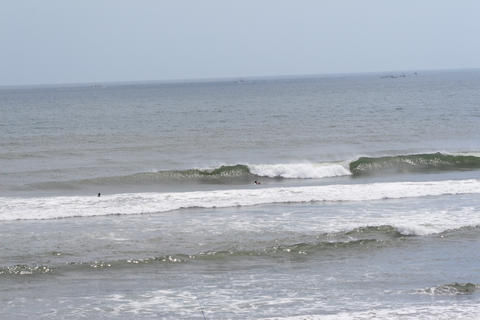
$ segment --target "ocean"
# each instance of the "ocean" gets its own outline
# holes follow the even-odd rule
[[[475,319],[480,319],[480,70],[474,70],[437,71],[175,82],[113,83],[11,87],[0,87],[0,319],[7,319]]]

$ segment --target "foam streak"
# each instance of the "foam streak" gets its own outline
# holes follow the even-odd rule
[[[322,201],[363,201],[396,198],[432,196],[451,194],[480,193],[480,180],[471,179],[469,180],[457,180],[422,182],[404,182],[340,185],[314,186],[279,188],[263,188],[166,193],[128,193],[103,196],[99,198],[95,196],[89,197],[81,196],[63,197],[14,198],[4,197],[0,198],[0,220],[33,219],[41,219],[118,214],[133,214],[163,212],[184,208],[201,207],[205,208],[243,206],[274,203]]]

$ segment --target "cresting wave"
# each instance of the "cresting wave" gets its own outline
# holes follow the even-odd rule
[[[379,174],[388,173],[419,172],[424,172],[448,170],[465,170],[480,169],[480,157],[469,155],[453,155],[437,153],[431,154],[422,154],[406,155],[379,157],[375,158],[366,157],[362,157],[350,163],[349,167],[351,172],[354,176]]]
[[[27,189],[43,190],[48,189],[65,189],[69,190],[83,187],[84,186],[107,186],[130,185],[143,185],[147,184],[154,185],[169,184],[173,183],[180,184],[221,184],[226,185],[233,184],[249,184],[256,180],[291,178],[294,179],[306,179],[323,178],[350,175],[350,171],[345,166],[340,163],[305,163],[277,164],[269,164],[247,165],[240,164],[234,165],[226,165],[213,169],[202,169],[168,170],[149,172],[137,173],[129,175],[119,176],[101,177],[88,179],[65,181],[52,181],[36,183],[29,185]]]
[[[249,166],[249,171],[254,174],[260,177],[279,178],[308,179],[323,178],[350,175],[350,171],[345,166],[340,163],[293,163],[291,164],[275,164],[253,165]]]
[[[363,176],[370,175],[395,174],[409,172],[430,172],[450,170],[467,170],[480,169],[480,157],[469,155],[451,155],[439,153],[421,154],[378,157],[361,157],[355,161],[331,162],[316,163],[312,162],[269,164],[248,164],[226,165],[211,169],[168,170],[137,173],[129,175],[92,178],[88,179],[65,181],[51,181],[35,183],[25,187],[29,190],[73,190],[88,186],[95,186],[156,185],[169,185],[173,183],[196,184],[221,184],[226,185],[249,184],[256,180],[277,179],[318,179],[345,176]]]
[[[382,183],[316,186],[273,188],[257,188],[167,193],[131,193],[108,195],[97,197],[88,196],[19,198],[4,197],[0,198],[0,220],[33,219],[46,219],[103,215],[154,213],[194,207],[206,208],[246,206],[275,203],[313,202],[320,201],[361,201],[456,194],[480,193],[480,180],[474,179],[466,180],[453,180],[422,182],[398,182]]]

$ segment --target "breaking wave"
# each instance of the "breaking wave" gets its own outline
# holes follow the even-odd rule
[[[130,175],[101,177],[87,179],[66,181],[50,181],[31,184],[26,187],[28,189],[41,190],[58,189],[72,190],[88,186],[107,186],[130,185],[168,185],[172,183],[179,184],[214,184],[229,185],[248,184],[252,183],[256,180],[279,179],[306,179],[323,178],[350,175],[350,171],[344,166],[338,163],[293,163],[291,164],[270,164],[248,165],[239,164],[235,165],[226,165],[211,169],[164,170],[162,171],[135,173]]]
[[[23,190],[72,190],[81,189],[85,187],[120,186],[168,185],[175,184],[208,184],[235,185],[250,184],[257,180],[267,181],[271,179],[275,180],[284,179],[317,179],[347,176],[360,176],[419,172],[418,173],[452,170],[467,170],[480,169],[480,157],[469,155],[451,155],[439,153],[421,154],[378,157],[361,157],[354,161],[332,162],[309,162],[266,164],[248,164],[224,165],[216,168],[204,169],[165,170],[150,172],[144,172],[127,175],[100,177],[86,179],[65,181],[50,181],[35,183],[19,188]]]
[[[339,163],[295,163],[291,164],[275,164],[253,165],[249,167],[251,172],[256,175],[261,177],[278,178],[309,179],[341,176],[350,175],[351,173],[346,167]]]

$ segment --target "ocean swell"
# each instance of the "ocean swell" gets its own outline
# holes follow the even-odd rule
[[[45,181],[34,183],[19,187],[15,190],[21,191],[70,190],[81,190],[87,188],[143,186],[170,186],[175,184],[186,185],[207,184],[230,185],[242,185],[251,184],[257,179],[265,182],[284,179],[319,179],[346,176],[352,176],[357,177],[361,176],[408,173],[421,173],[452,170],[467,170],[480,169],[480,157],[469,155],[451,155],[439,153],[432,154],[421,154],[375,157],[361,157],[351,162],[346,161],[340,162],[308,162],[288,163],[223,165],[215,168],[203,169],[165,170],[146,172],[142,172],[126,175],[99,177],[86,179],[59,181]]]
[[[19,190],[74,190],[86,187],[119,186],[169,185],[174,184],[185,184],[189,185],[202,184],[237,185],[246,184],[250,184],[257,180],[265,181],[271,179],[316,179],[331,177],[350,175],[350,171],[343,165],[339,163],[313,163],[306,162],[302,163],[245,165],[243,164],[231,165],[226,165],[211,169],[164,170],[151,172],[144,172],[127,175],[117,176],[98,177],[87,179],[63,181],[48,181],[31,184]]]
[[[53,274],[66,271],[103,269],[128,268],[150,264],[190,263],[197,261],[227,261],[233,259],[241,259],[255,257],[270,257],[274,258],[285,256],[289,257],[314,255],[318,252],[357,249],[369,249],[382,247],[388,245],[391,241],[403,236],[394,227],[386,225],[356,228],[352,230],[314,235],[310,234],[303,236],[301,242],[287,237],[279,237],[266,242],[245,241],[244,243],[225,244],[219,248],[196,252],[187,253],[181,252],[170,252],[163,255],[142,257],[141,256],[112,260],[104,259],[100,257],[93,261],[81,261],[72,256],[69,260],[59,262],[51,261],[52,265],[20,265],[0,266],[0,277],[23,276],[31,277],[36,275]],[[60,252],[56,252],[60,257]]]
[[[371,175],[376,175],[386,173],[423,172],[451,170],[463,170],[480,169],[480,157],[468,155],[453,155],[437,153],[431,154],[422,154],[406,155],[379,157],[362,157],[350,163],[349,167],[351,172],[354,176]]]

